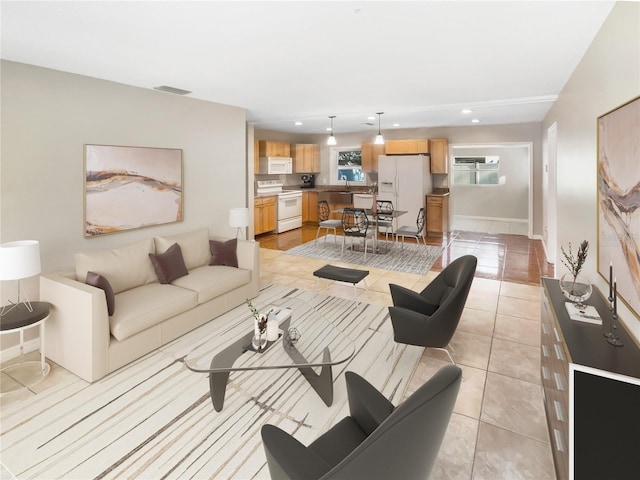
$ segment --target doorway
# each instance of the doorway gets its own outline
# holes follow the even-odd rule
[[[554,122],[547,131],[546,146],[544,157],[542,185],[543,213],[543,226],[542,239],[548,262],[555,265],[556,261],[557,227],[557,193],[556,178],[557,156],[557,124]]]
[[[452,225],[456,230],[523,235],[533,238],[533,210],[532,187],[533,180],[532,155],[532,142],[516,142],[496,144],[450,144],[450,153],[451,163],[449,179]],[[479,171],[480,175],[470,176],[468,170],[468,158],[476,159],[475,166]],[[487,178],[484,182],[477,178]],[[477,180],[470,182],[470,177]]]

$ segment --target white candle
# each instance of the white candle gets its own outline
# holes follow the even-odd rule
[[[268,341],[274,341],[278,339],[279,331],[279,325],[277,317],[274,313],[270,313],[268,317],[267,324],[266,333]]]

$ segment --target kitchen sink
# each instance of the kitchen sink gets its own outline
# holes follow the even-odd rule
[[[330,204],[352,204],[352,193],[345,191],[328,191],[324,192],[319,192],[319,200],[326,200]]]

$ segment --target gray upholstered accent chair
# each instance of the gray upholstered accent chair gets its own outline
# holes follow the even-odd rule
[[[261,432],[271,479],[426,479],[430,475],[443,440],[458,393],[462,377],[460,368],[453,365],[446,365],[396,408],[374,387],[361,377],[351,371],[346,373],[347,388],[350,416],[344,418],[307,447],[274,425],[263,425]]]
[[[388,307],[392,323],[395,342],[400,343],[427,347],[445,351],[453,363],[455,363],[446,348],[454,334],[462,314],[474,276],[477,264],[477,258],[472,255],[465,255],[453,261],[425,288],[419,293],[398,285],[389,284],[394,307]]]
[[[317,204],[317,208],[318,220],[319,224],[314,244],[316,243],[321,229],[325,229],[325,242],[326,240],[326,236],[329,232],[329,230],[333,230],[334,236],[334,243],[337,243],[337,228],[342,226],[342,220],[336,219],[330,219],[330,209],[327,200],[320,200]]]

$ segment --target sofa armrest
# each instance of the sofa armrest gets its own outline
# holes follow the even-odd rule
[[[46,323],[45,348],[46,356],[66,369],[87,381],[92,382],[108,374],[108,352],[110,340],[109,320],[104,291],[77,281],[70,275],[55,273],[40,277],[40,299],[51,304],[51,313]]]
[[[259,243],[253,240],[246,240],[238,239],[237,246],[238,267],[244,269],[259,273]]]

